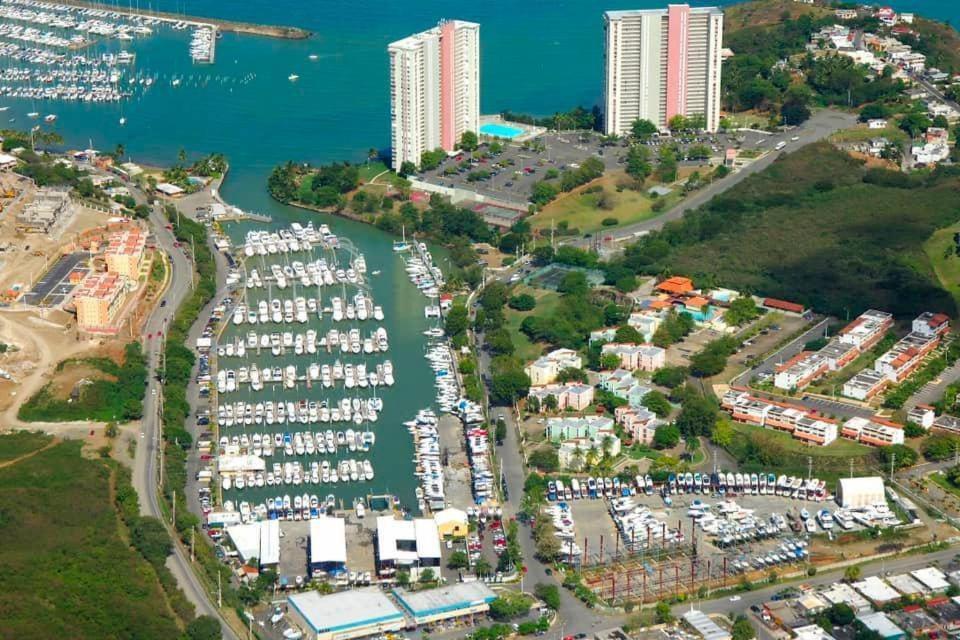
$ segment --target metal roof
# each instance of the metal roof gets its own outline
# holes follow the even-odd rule
[[[478,582],[460,583],[451,586],[417,592],[409,592],[400,588],[393,592],[402,606],[412,615],[416,617],[430,616],[459,610],[483,604],[487,604],[496,598],[496,594],[484,583]]]
[[[683,614],[683,619],[701,635],[706,640],[731,640],[732,635],[718,625],[704,613],[698,610],[690,610]]]
[[[345,535],[345,520],[341,518],[329,517],[323,517],[310,520],[309,534],[310,540],[309,554],[311,563],[346,563],[347,557]]]
[[[288,602],[312,628],[315,633],[323,631],[336,632],[369,625],[394,621],[403,624],[403,614],[384,593],[374,586],[323,596],[316,591],[289,595]]]

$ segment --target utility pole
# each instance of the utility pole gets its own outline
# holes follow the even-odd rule
[[[176,524],[175,516],[176,514],[176,492],[177,491],[173,490],[172,497],[172,523],[175,528]]]
[[[219,567],[217,573],[218,581],[218,608],[222,608],[222,598],[221,577],[221,573]]]
[[[894,470],[896,457],[895,453],[891,453],[890,470],[890,479],[892,483],[894,475]]]
[[[852,478],[853,474],[854,460],[851,458],[849,461],[849,477]]]
[[[812,477],[812,456],[807,456],[808,475],[808,479],[809,481]]]
[[[195,562],[195,549],[194,545],[195,541],[195,528],[191,528],[191,563]]]

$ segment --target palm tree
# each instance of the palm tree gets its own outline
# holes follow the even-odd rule
[[[187,156],[185,149],[181,147],[178,153],[178,160],[181,164],[185,163]]]
[[[486,575],[490,575],[492,571],[492,567],[488,561],[482,557],[475,562],[474,567],[474,571],[477,577],[481,577]]]
[[[114,153],[115,157],[119,160],[125,155],[125,146],[121,143],[117,143]]]
[[[584,459],[584,454],[582,449],[578,443],[573,452],[571,461],[575,470],[580,470],[582,466]]]
[[[380,154],[378,149],[372,147],[368,150],[367,161],[368,163],[375,160],[379,159]]]

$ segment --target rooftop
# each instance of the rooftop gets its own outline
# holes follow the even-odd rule
[[[347,559],[345,532],[345,522],[343,518],[325,517],[311,520],[309,530],[310,545],[309,552],[311,563],[346,563]]]
[[[472,582],[455,584],[450,586],[416,592],[409,592],[400,588],[393,592],[401,606],[414,616],[418,617],[438,614],[478,605],[482,603],[488,603],[495,599],[496,595],[484,582]]]
[[[403,614],[378,587],[367,587],[324,596],[315,591],[295,594],[288,597],[288,604],[295,609],[312,628],[315,633],[322,631],[343,631],[366,625],[394,621],[403,622]]]

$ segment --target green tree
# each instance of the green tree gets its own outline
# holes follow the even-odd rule
[[[711,441],[715,444],[722,447],[730,446],[733,442],[735,435],[735,431],[729,421],[725,420],[720,420],[715,425],[711,437]]]
[[[828,619],[835,625],[840,626],[845,626],[851,624],[855,618],[855,613],[849,605],[841,602],[833,605],[826,611]],[[847,568],[855,570],[851,572],[852,580],[855,581],[859,579],[859,567],[853,566]]]
[[[652,166],[650,160],[650,153],[647,147],[640,145],[632,145],[627,151],[626,173],[638,181],[643,181],[652,174]]]
[[[657,624],[667,624],[673,621],[674,617],[669,604],[665,602],[661,601],[656,604],[654,612]]]
[[[201,615],[190,622],[186,628],[185,633],[187,640],[219,640],[222,636],[221,626],[218,620],[211,616],[205,615]]]
[[[659,449],[667,449],[675,447],[679,442],[681,437],[680,430],[676,425],[660,425],[655,431],[653,439],[653,447]]]
[[[643,336],[633,327],[629,325],[625,325],[618,328],[615,334],[615,342],[620,343],[634,343],[638,344],[644,342]]]
[[[415,174],[417,170],[416,166],[413,162],[409,161],[402,161],[398,174],[403,177],[409,176]]]
[[[655,384],[672,389],[682,385],[687,381],[687,371],[682,367],[668,366],[657,370],[653,374],[651,379]]]
[[[562,278],[558,286],[558,292],[575,296],[581,296],[586,294],[589,290],[589,286],[585,274],[581,271],[569,271]]]
[[[447,314],[445,322],[445,331],[448,336],[456,336],[464,333],[469,325],[468,309],[461,304],[455,304]]]
[[[960,437],[950,434],[934,434],[927,437],[921,445],[921,450],[925,458],[930,461],[943,461],[954,457],[960,449]]]
[[[859,565],[851,565],[846,568],[844,572],[844,580],[848,582],[854,582],[860,579],[861,575],[861,569]]]
[[[510,405],[520,398],[525,396],[530,386],[530,377],[521,369],[512,368],[493,374],[490,385],[490,401],[496,405]]]
[[[460,144],[460,148],[465,151],[471,152],[477,149],[478,145],[478,138],[476,133],[472,131],[464,131],[461,137]]]
[[[688,392],[683,399],[681,411],[677,418],[676,424],[685,439],[702,435],[707,436],[712,434],[718,415],[717,409],[713,402],[695,392]]]
[[[469,567],[469,559],[465,551],[456,550],[451,553],[447,561],[447,567],[450,569],[459,569]]]
[[[906,445],[896,444],[880,447],[876,451],[877,460],[884,465],[887,470],[892,462],[895,469],[901,469],[909,467],[916,463],[919,457],[917,451]]]
[[[741,614],[737,616],[732,628],[732,640],[751,640],[756,637],[756,633],[749,620],[745,615]]]
[[[731,326],[740,326],[754,319],[759,316],[760,311],[755,302],[751,296],[744,295],[731,302],[728,309],[724,314],[724,321]]]
[[[520,294],[510,298],[508,305],[513,309],[519,311],[528,311],[533,310],[536,306],[536,299],[531,294]]]
[[[530,465],[546,473],[551,473],[559,470],[560,465],[558,455],[555,449],[547,447],[543,447],[535,450],[530,455],[528,461]]]
[[[542,206],[555,199],[559,192],[557,186],[550,182],[542,181],[538,181],[533,186],[530,201],[538,206]]]
[[[419,582],[426,584],[436,581],[436,575],[433,569],[428,567],[420,571],[419,578]]]
[[[925,113],[919,112],[912,112],[903,116],[897,126],[914,138],[918,136],[931,126],[931,122],[929,118]]]
[[[659,131],[658,127],[654,123],[649,120],[643,119],[636,119],[631,126],[631,133],[633,137],[639,140],[646,140]]]
[[[600,369],[605,371],[619,368],[621,361],[619,356],[613,353],[601,354],[599,361]]]
[[[660,392],[655,390],[651,390],[643,396],[641,403],[660,418],[664,418],[671,412],[672,408],[666,397]]]
[[[560,610],[561,600],[559,590],[556,584],[537,583],[534,589],[534,593],[546,606],[555,611]]]
[[[673,149],[667,146],[660,147],[658,158],[658,164],[657,173],[660,180],[665,183],[670,183],[677,180],[678,162],[676,154]]]

